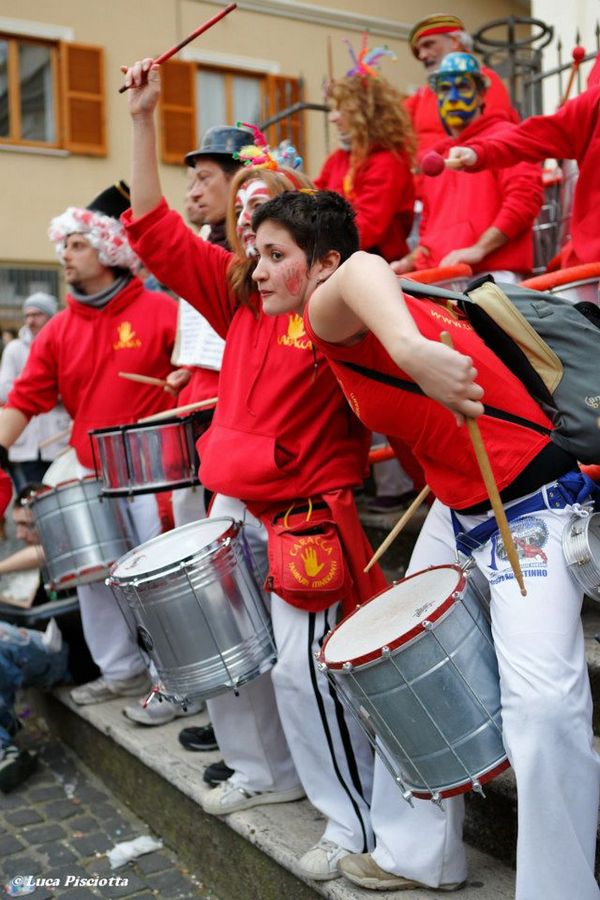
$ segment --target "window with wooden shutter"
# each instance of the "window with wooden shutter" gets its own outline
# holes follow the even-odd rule
[[[107,154],[104,76],[104,52],[102,48],[88,45],[61,42],[60,46],[62,102],[63,147],[75,153],[88,155],[103,156]]]
[[[302,83],[300,79],[277,75],[268,74],[266,78],[266,109],[264,118],[267,119],[288,108],[303,99],[302,93]],[[302,156],[304,154],[304,112],[299,112],[285,118],[268,128],[266,136],[270,145],[275,148],[282,141],[288,138]]]
[[[196,148],[195,85],[195,66],[188,62],[172,60],[161,66],[162,83],[160,109],[160,150],[161,160],[166,163],[181,165],[185,154]]]

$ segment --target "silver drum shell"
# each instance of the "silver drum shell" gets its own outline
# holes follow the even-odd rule
[[[38,492],[29,501],[35,525],[44,551],[48,576],[48,587],[55,589],[100,581],[106,578],[112,564],[135,545],[132,530],[126,514],[119,501],[101,498],[99,481],[91,476],[59,484],[54,488]]]
[[[199,484],[197,473],[198,465],[195,446],[197,439],[208,429],[213,412],[206,410],[183,417],[174,417],[155,422],[146,422],[89,431],[95,470],[102,483],[102,496],[120,496],[137,495],[192,486]]]
[[[444,613],[413,638],[390,652],[383,648],[379,658],[363,665],[346,664],[343,668],[327,668],[342,697],[364,725],[377,736],[375,748],[406,794],[433,800],[476,789],[508,767],[502,736],[500,689],[497,661],[486,612],[467,583],[467,589],[454,598]],[[327,667],[327,647],[325,643],[322,657]]]
[[[600,513],[592,513],[587,516],[575,516],[566,524],[562,537],[562,547],[564,556],[571,573],[584,592],[593,599],[600,600]]]
[[[209,519],[182,526],[141,545],[118,562],[107,581],[129,620],[133,617],[140,642],[148,652],[157,669],[163,695],[179,703],[189,699],[210,698],[247,683],[270,669],[277,659],[269,617],[254,572],[252,560],[240,524],[230,519]],[[190,539],[196,541],[198,549],[184,554],[181,559],[160,565],[161,551],[166,542],[189,546]],[[127,577],[126,572],[129,564],[140,558],[140,554],[155,562],[148,565],[146,571]],[[215,527],[222,532],[214,539]],[[212,536],[207,544],[207,532]]]

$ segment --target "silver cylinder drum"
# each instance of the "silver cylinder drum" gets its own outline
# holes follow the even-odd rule
[[[137,624],[138,638],[151,657],[158,671],[161,694],[177,702],[215,696],[240,686],[270,669],[276,660],[276,651],[262,593],[255,578],[251,555],[240,524],[229,518],[215,518],[184,525],[143,544],[123,557],[112,570],[107,582],[117,598]]]
[[[28,503],[31,508],[35,526],[44,549],[49,588],[58,589],[104,580],[108,574],[111,566],[136,544],[127,514],[118,501],[100,498],[100,482],[92,476],[84,478],[70,481],[36,492]]]
[[[184,417],[174,417],[154,422],[146,422],[89,431],[96,473],[101,480],[103,496],[123,496],[144,494],[193,486],[199,484],[197,475],[198,463],[195,446],[197,440],[207,429],[212,418],[213,410],[203,410]]]
[[[592,513],[586,516],[575,516],[567,523],[562,536],[562,547],[564,556],[572,574],[584,592],[593,599],[600,600],[600,513]]]
[[[407,797],[436,799],[480,788],[508,766],[502,735],[498,668],[489,623],[460,566],[438,566],[416,573],[385,590],[345,619],[327,638],[320,655],[321,665],[328,673],[340,695],[366,729],[376,735],[375,748]]]

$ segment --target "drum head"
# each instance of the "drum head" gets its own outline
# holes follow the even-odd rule
[[[111,577],[119,581],[142,577],[193,557],[222,537],[234,524],[234,520],[227,518],[206,519],[176,528],[142,544],[122,557],[111,570]]]
[[[68,447],[57,456],[45,473],[42,479],[42,483],[51,487],[55,487],[61,483],[75,479],[80,477],[80,469],[75,450],[73,447]]]
[[[382,647],[387,646],[393,649],[410,640],[423,630],[423,620],[436,620],[453,601],[451,596],[458,590],[462,590],[464,576],[460,568],[453,566],[441,566],[421,571],[395,584],[372,599],[353,613],[336,628],[327,640],[322,653],[324,661],[328,666],[338,667],[345,662],[352,662],[355,666],[380,658]]]

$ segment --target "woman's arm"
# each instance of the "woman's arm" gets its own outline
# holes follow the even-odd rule
[[[156,131],[154,115],[160,95],[160,67],[154,64],[150,57],[135,63],[130,67],[122,66],[121,70],[124,74],[124,82],[128,87],[129,110],[132,122],[133,148],[130,191],[133,217],[138,218],[149,212],[157,206],[162,197],[156,149]]]
[[[384,260],[371,254],[358,251],[325,282],[316,289],[309,302],[309,317],[311,326],[318,337],[329,343],[341,343],[350,341],[366,329],[372,331],[398,366],[418,383],[427,395],[447,406],[460,416],[478,416],[484,411],[480,401],[484,390],[474,382],[477,373],[470,358],[421,335],[406,305],[395,275]]]

